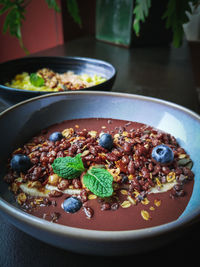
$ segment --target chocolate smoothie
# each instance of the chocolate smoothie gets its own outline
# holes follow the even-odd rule
[[[184,149],[180,147],[175,138],[169,134],[161,131],[150,126],[135,122],[112,119],[94,118],[69,120],[44,129],[27,143],[13,152],[10,160],[10,166],[4,181],[9,183],[18,203],[23,210],[33,215],[55,223],[86,229],[115,231],[140,229],[164,224],[176,220],[184,211],[190,199],[193,188],[193,182],[192,161]],[[25,163],[20,165],[22,157]]]

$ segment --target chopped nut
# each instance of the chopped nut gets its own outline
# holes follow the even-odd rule
[[[117,169],[108,169],[108,170],[113,177],[114,181],[117,182],[121,180],[121,176],[119,175],[120,173],[120,168],[115,168]]]
[[[11,191],[15,194],[16,194],[19,188],[18,184],[14,182],[11,184]]]
[[[131,174],[129,175],[128,176],[128,180],[133,180],[134,176]]]
[[[34,204],[39,205],[43,203],[43,198],[35,198],[34,200]]]
[[[175,172],[171,172],[167,175],[166,180],[167,178],[167,182],[171,182],[175,180],[176,176],[175,177]]]
[[[143,146],[147,149],[149,149],[149,144],[148,143]]]
[[[122,136],[127,136],[128,134],[128,132],[127,131],[123,131],[122,134]]]
[[[20,193],[17,197],[17,202],[21,205],[25,202],[27,198],[25,194],[26,193]]]
[[[107,203],[102,203],[101,208],[102,211],[109,210],[111,209],[111,207],[110,203],[106,202]]]
[[[118,139],[120,136],[118,133],[114,135],[114,138]]]
[[[51,222],[57,222],[61,215],[61,214],[57,212],[54,212],[50,214],[51,218]]]
[[[111,206],[111,210],[114,211],[118,209],[119,208],[119,204],[117,203],[113,203]]]
[[[89,207],[83,207],[83,209],[85,213],[87,219],[91,219],[93,217],[94,213],[93,209]]]
[[[89,131],[88,133],[91,137],[95,138],[97,135],[97,131]]]
[[[53,174],[49,176],[48,179],[48,183],[55,186],[59,183],[60,178],[57,174]]]
[[[67,138],[73,137],[72,136],[74,133],[74,129],[73,128],[69,128],[67,129],[66,129],[62,131],[62,135]]]
[[[58,189],[62,191],[68,188],[69,186],[69,181],[66,179],[61,179],[60,181],[59,179],[59,184],[57,186]]]
[[[63,193],[59,191],[55,190],[51,190],[53,191],[50,191],[49,196],[52,197],[58,197],[62,196]]]

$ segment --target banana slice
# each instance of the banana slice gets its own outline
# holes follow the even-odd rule
[[[22,191],[28,195],[36,197],[48,197],[50,192],[54,190],[60,191],[61,192],[65,194],[74,195],[78,195],[82,192],[81,191],[80,189],[66,189],[62,191],[57,188],[56,186],[51,186],[53,185],[46,184],[45,187],[38,188],[36,187],[30,187],[30,184],[28,183],[23,183],[18,187],[20,187]]]
[[[169,182],[165,184],[163,184],[160,186],[156,186],[151,188],[148,193],[150,194],[153,193],[162,193],[167,191],[173,188],[174,185],[178,183],[175,181],[172,182]]]

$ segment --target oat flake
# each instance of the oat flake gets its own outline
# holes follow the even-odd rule
[[[144,220],[149,220],[151,218],[149,213],[147,211],[143,210],[141,210],[141,216],[142,216]]]
[[[161,200],[155,199],[154,202],[155,206],[159,207],[161,204]]]
[[[88,199],[92,200],[97,198],[97,196],[93,194],[90,194],[88,197]]]
[[[129,208],[131,205],[130,201],[124,201],[121,205],[122,208]]]

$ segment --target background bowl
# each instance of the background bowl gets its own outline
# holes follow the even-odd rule
[[[45,92],[24,90],[16,89],[3,85],[7,82],[11,82],[15,75],[24,72],[32,73],[36,71],[41,68],[48,68],[58,73],[62,73],[68,71],[72,71],[76,74],[88,74],[92,76],[96,74],[102,77],[106,78],[106,81],[98,85],[92,86],[88,88],[80,90],[100,90],[107,91],[111,90],[115,80],[116,75],[116,71],[114,67],[109,63],[101,60],[81,57],[25,57],[0,64],[0,95],[6,102],[10,104],[14,104],[27,99],[37,96],[47,94],[53,92]]]
[[[0,115],[0,125],[1,131],[0,148],[0,160],[1,164],[0,175],[0,212],[15,226],[38,239],[53,245],[72,251],[91,254],[110,255],[116,255],[140,252],[148,250],[164,244],[177,236],[184,233],[183,229],[195,220],[199,220],[200,206],[200,196],[199,192],[200,184],[200,172],[199,168],[200,160],[199,156],[200,146],[200,117],[191,111],[178,105],[157,99],[142,96],[107,92],[83,92],[73,92],[57,93],[39,97],[22,102],[8,109]],[[41,129],[53,124],[67,119],[84,118],[90,117],[96,117],[120,119],[140,122],[151,125],[174,135],[190,155],[194,163],[193,170],[195,177],[193,193],[188,205],[183,213],[176,221],[155,227],[137,230],[123,231],[97,231],[74,228],[52,223],[46,221],[25,213],[18,208],[15,202],[13,195],[9,192],[7,184],[4,183],[2,177],[5,175],[7,158],[12,151],[26,141]]]

